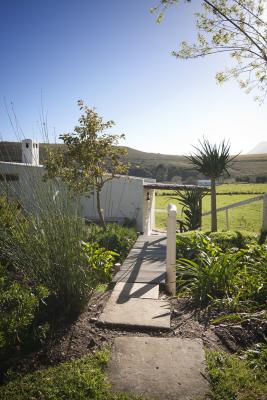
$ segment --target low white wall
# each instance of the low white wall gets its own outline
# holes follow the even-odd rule
[[[136,227],[138,231],[143,231],[143,178],[124,177],[115,178],[105,184],[101,193],[101,207],[104,212],[104,216],[107,221],[113,221],[123,222],[126,218],[132,220],[136,220]],[[96,196],[95,194],[89,197],[82,197],[81,202],[83,216],[88,219],[98,219],[96,203]]]
[[[144,178],[122,176],[107,182],[104,186],[101,193],[101,207],[104,211],[104,216],[107,221],[124,222],[125,219],[135,220],[137,230],[144,233],[146,220],[144,216],[144,190],[143,186]],[[36,181],[39,182],[38,186],[43,186],[41,191],[44,192],[43,187],[48,184],[41,179],[44,172],[43,166],[32,166],[24,164],[0,162],[0,174],[4,175],[9,174],[18,175],[19,181],[6,182],[0,181],[0,193],[6,193],[11,197],[15,197],[19,198],[23,206],[26,210],[30,210],[36,206],[36,197],[39,196],[36,189]],[[96,204],[96,196],[94,194],[90,196],[82,196],[80,204],[81,206],[81,215],[89,220],[97,220],[98,216]],[[154,216],[150,216],[151,222]]]

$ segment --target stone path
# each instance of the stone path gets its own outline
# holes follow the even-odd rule
[[[167,400],[190,400],[203,399],[207,392],[209,387],[207,379],[205,377],[205,357],[201,341],[189,339],[169,338],[141,337],[119,337],[115,339],[110,360],[108,366],[108,376],[113,385],[113,389],[117,391],[128,392],[154,399]]]
[[[170,329],[170,306],[168,302],[159,299],[159,285],[165,283],[166,267],[166,236],[162,235],[142,236],[139,237],[122,266],[120,271],[116,274],[113,280],[115,286],[111,296],[99,319],[99,323],[107,325],[153,329]]]
[[[203,348],[201,341],[189,339],[146,337],[136,337],[117,337],[114,342],[108,367],[108,373],[109,379],[115,390],[129,392],[140,395],[144,395],[150,399],[179,400],[204,399],[208,388],[208,383],[205,377],[205,360]],[[127,328],[136,330],[151,329],[170,330],[170,305],[168,301],[159,299],[159,286],[165,284],[166,268],[166,236],[158,234],[151,236],[140,236],[119,271],[113,279],[114,289],[98,321],[101,324]]]

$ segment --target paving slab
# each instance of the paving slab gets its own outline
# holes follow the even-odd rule
[[[147,270],[138,270],[140,271],[132,270],[122,270],[117,273],[113,278],[112,282],[119,282],[138,283],[159,284],[164,284],[165,282],[166,276],[166,272],[151,270],[152,271],[145,269]]]
[[[112,295],[110,296],[116,296],[117,298],[121,297],[130,298],[140,298],[147,299],[145,298],[154,299],[158,299],[159,295],[159,285],[155,285],[140,283],[130,283],[118,282],[113,289]]]
[[[205,378],[205,359],[203,347],[201,341],[194,339],[166,338],[142,337],[119,337],[115,339],[107,369],[108,377],[115,391],[129,392],[134,394],[147,396],[147,398],[165,400],[187,400],[204,399],[210,386]]]
[[[131,298],[119,297],[112,294],[99,318],[98,323],[107,325],[120,326],[131,328],[160,329],[170,329],[170,305],[168,301],[158,300],[153,299]]]

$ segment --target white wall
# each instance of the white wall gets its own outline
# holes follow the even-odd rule
[[[136,220],[136,229],[141,232],[150,231],[154,226],[154,201],[155,195],[153,190],[149,190],[151,199],[149,203],[145,200],[147,191],[143,188],[144,178],[122,176],[114,179],[106,183],[103,188],[101,194],[101,207],[104,211],[104,216],[107,221],[122,222],[126,219]],[[35,207],[38,189],[34,183],[37,179],[39,181],[38,186],[49,185],[41,180],[44,170],[42,166],[34,166],[25,164],[0,162],[0,174],[11,174],[19,176],[19,181],[6,182],[0,181],[0,191],[5,192],[12,197],[18,197],[25,208],[30,210]],[[96,197],[94,194],[89,197],[84,195],[81,199],[81,215],[89,220],[97,220],[98,216],[96,204]]]
[[[113,221],[123,222],[125,218],[136,221],[136,227],[138,231],[143,231],[143,179],[139,178],[127,177],[123,176],[107,182],[104,186],[101,193],[101,207],[103,210],[105,219],[108,221]],[[89,197],[83,197],[81,201],[83,216],[88,219],[98,219],[98,216],[96,204],[96,196],[95,194]]]

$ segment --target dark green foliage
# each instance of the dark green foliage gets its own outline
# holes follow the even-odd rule
[[[211,242],[212,239],[213,245],[219,246],[223,251],[228,249],[235,248],[241,249],[250,244],[257,244],[258,240],[258,236],[255,232],[239,231],[229,231],[225,232],[221,231],[222,232],[212,232],[206,233],[205,238],[197,232],[188,232],[177,235],[177,258],[189,258],[195,260],[197,257],[199,251],[205,250],[206,241]]]
[[[91,355],[78,360],[66,362],[54,367],[43,369],[14,380],[0,387],[0,398],[7,400],[93,400],[141,400],[141,397],[125,394],[121,394],[112,392],[110,385],[107,384],[105,375],[103,369],[107,362],[108,356],[107,352],[102,351],[95,355]]]
[[[50,292],[43,286],[39,285],[30,285],[20,277],[15,278],[14,274],[9,273],[6,267],[0,266],[0,351],[0,355],[3,355],[18,345],[23,346],[28,339],[28,336],[31,336],[30,341],[33,342],[38,337],[34,337],[34,332],[38,335],[38,330],[41,335],[44,326],[37,329],[33,325],[35,319],[39,310],[40,302],[47,298]]]
[[[179,190],[175,191],[176,197],[169,197],[179,201],[178,202],[183,206],[184,222],[188,231],[199,229],[201,226],[202,202],[203,197],[208,193],[203,190],[198,188],[193,188],[189,190]]]
[[[87,240],[91,242],[95,242],[99,244],[99,246],[103,247],[108,250],[111,250],[117,253],[116,260],[122,262],[124,261],[137,238],[137,234],[135,228],[128,228],[124,226],[117,224],[107,224],[105,231],[102,227],[93,224],[89,226],[89,232]]]
[[[211,238],[213,242],[222,248],[222,250],[226,250],[232,248],[237,248],[241,249],[250,244],[257,244],[258,240],[258,236],[256,233],[244,231],[229,231],[225,232],[213,232],[209,233],[209,237]]]
[[[207,351],[206,354],[207,365],[211,382],[211,392],[209,398],[213,400],[234,400],[238,399],[243,400],[265,400],[267,391],[266,372],[266,345],[261,345],[255,357],[255,347],[242,354],[242,359],[237,355],[231,355],[221,352],[215,352]]]
[[[178,293],[191,296],[196,303],[202,307],[210,304],[219,307],[225,307],[233,311],[255,310],[264,307],[267,296],[267,249],[266,245],[251,245],[241,249],[231,249],[227,251],[222,251],[220,247],[213,243],[211,239],[207,236],[202,234],[195,234],[192,248],[188,242],[182,251],[187,252],[187,258],[179,258],[177,269],[177,283]]]

